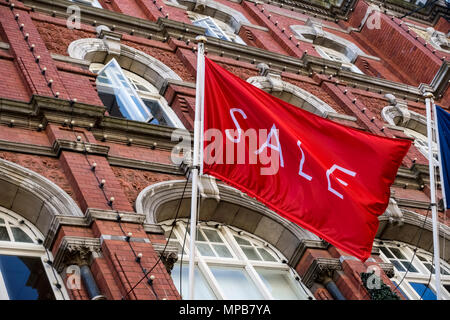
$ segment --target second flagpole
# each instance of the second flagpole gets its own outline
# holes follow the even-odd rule
[[[198,54],[197,59],[196,97],[195,109],[194,132],[193,166],[191,174],[192,178],[191,212],[190,223],[190,236],[189,259],[189,291],[188,300],[194,300],[194,287],[195,281],[194,277],[195,263],[195,246],[196,236],[197,214],[197,204],[198,186],[199,170],[203,160],[200,156],[204,153],[199,149],[203,146],[201,140],[203,128],[202,117],[204,98],[204,78],[205,74],[204,51],[204,45],[206,42],[206,37],[202,36],[197,36],[196,38]]]
[[[441,300],[442,298],[441,290],[440,271],[440,257],[439,234],[439,230],[437,218],[437,208],[435,188],[435,180],[434,161],[432,145],[433,134],[432,133],[432,116],[431,111],[433,103],[433,95],[427,91],[424,95],[426,108],[427,122],[427,132],[428,148],[428,152],[430,183],[430,197],[432,216],[433,238],[434,255],[435,277],[436,284],[435,285],[437,300]]]

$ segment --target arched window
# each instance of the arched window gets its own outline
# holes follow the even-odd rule
[[[63,286],[57,288],[56,283],[62,284],[62,280],[50,264],[45,262],[53,259],[50,252],[46,251],[42,245],[43,236],[32,224],[18,215],[0,206],[0,300],[45,300],[64,299],[68,298],[67,294]]]
[[[315,114],[325,117],[330,113],[337,113],[333,108],[323,101],[305,90],[287,82],[281,80],[282,77],[270,75],[266,76],[257,76],[248,78],[247,81],[257,87],[286,102]]]
[[[98,0],[69,0],[75,3],[79,3],[92,6],[92,7],[101,8],[103,8],[102,7]]]
[[[428,138],[419,132],[408,128],[403,128],[404,133],[408,136],[414,138],[414,144],[419,151],[428,159],[429,154],[428,139]],[[432,149],[433,157],[435,160],[435,164],[438,165],[438,149],[436,141],[432,141]]]
[[[323,58],[342,63],[342,69],[362,74],[363,72],[352,63],[361,55],[366,56],[364,52],[357,46],[351,42],[330,32],[323,30],[322,25],[319,21],[308,19],[305,25],[294,25],[290,27],[300,40],[314,44],[315,49]]]
[[[379,241],[374,245],[380,249],[380,255],[383,260],[393,264],[395,273],[392,281],[398,287],[402,294],[406,299],[415,300],[419,299],[426,300],[436,300],[436,293],[433,263],[433,254],[418,248],[416,254],[414,254],[414,247],[401,242],[389,241]],[[442,260],[440,261],[441,273],[442,291],[444,299],[450,299],[450,266]]]
[[[338,62],[342,63],[342,69],[362,74],[363,73],[359,68],[355,66],[349,58],[344,54],[336,50],[329,48],[321,46],[316,45],[315,48],[320,55],[324,58]]]
[[[174,111],[169,107],[166,101],[159,93],[156,87],[143,78],[131,72],[122,69],[116,60],[113,58],[105,65],[98,63],[93,63],[89,66],[91,71],[98,74],[97,79],[97,88],[100,97],[110,115],[127,119],[146,122],[159,125],[184,128]]]
[[[269,244],[253,235],[236,228],[212,222],[202,222],[197,230],[195,269],[195,299],[241,299],[245,300],[264,299],[305,299],[312,295],[304,285],[298,281],[299,277],[293,269],[288,266],[282,254]],[[189,233],[186,223],[179,220],[173,230],[170,242],[174,242],[180,247],[178,260],[173,269],[171,275],[175,285],[185,299],[187,298],[188,286]],[[166,232],[166,237],[169,236],[172,225],[171,221],[167,221],[161,224]],[[180,268],[182,259],[182,268]]]
[[[408,136],[414,139],[414,146],[428,159],[429,150],[428,145],[426,117],[418,113],[408,109],[408,107],[404,101],[396,100],[395,97],[389,94],[384,97],[387,97],[391,105],[384,107],[381,113],[382,117],[387,123],[400,129]],[[438,155],[437,144],[435,141],[435,137],[433,137],[432,146],[432,150],[436,165],[438,165]]]
[[[234,42],[246,45],[246,43],[237,34],[237,30],[231,25],[213,17],[190,11],[188,11],[188,16],[194,25],[205,28],[205,35],[217,38],[223,40]]]

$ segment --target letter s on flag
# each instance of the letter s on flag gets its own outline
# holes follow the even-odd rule
[[[273,145],[266,141],[259,141],[257,145],[279,149],[283,164],[275,174],[262,175],[260,169],[268,166],[258,159],[257,164],[244,164],[235,162],[204,164],[204,173],[215,177],[257,199],[278,214],[301,227],[310,231],[340,249],[364,261],[370,256],[374,238],[379,224],[378,217],[385,212],[389,201],[391,185],[395,179],[399,167],[412,142],[405,139],[394,139],[363,132],[320,117],[285,102],[257,88],[227,71],[205,57],[204,130],[215,128],[228,135],[226,129],[238,128],[239,137],[249,129],[255,130],[277,128],[277,135],[270,138],[279,145]],[[238,113],[246,120],[237,122],[235,117]],[[226,138],[221,149],[226,150]],[[248,159],[249,148],[247,148],[245,158]],[[209,142],[203,141],[206,147]]]

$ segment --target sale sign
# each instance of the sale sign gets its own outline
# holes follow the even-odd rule
[[[411,141],[378,136],[339,124],[315,115],[278,99],[246,82],[205,58],[204,125],[203,169],[205,174],[210,174],[255,198],[281,216],[314,233],[326,241],[364,261],[370,256],[373,242],[379,224],[378,218],[386,210],[390,195],[390,189],[402,160],[410,147]]]

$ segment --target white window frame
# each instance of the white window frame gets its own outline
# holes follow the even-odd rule
[[[70,298],[65,287],[62,279],[58,273],[50,264],[46,263],[47,259],[53,261],[54,259],[51,251],[47,250],[41,245],[37,243],[37,238],[44,239],[43,235],[32,224],[13,212],[2,207],[0,207],[0,217],[3,219],[14,222],[16,227],[20,227],[36,243],[25,243],[10,241],[0,241],[0,255],[4,255],[30,257],[40,258],[44,269],[56,300],[69,300]],[[9,300],[9,298],[4,280],[0,270],[0,300]],[[61,287],[59,290],[55,285],[55,283],[59,283]],[[18,221],[24,221],[21,225]]]
[[[228,41],[233,42],[244,45],[247,45],[242,39],[236,32],[233,27],[230,26],[226,23],[212,17],[192,12],[190,12],[189,16],[193,24],[202,27],[206,30],[205,35],[214,37],[220,39]],[[217,32],[213,30],[217,30]],[[209,31],[209,35],[207,34]],[[219,37],[218,32],[220,35]]]
[[[289,275],[286,278],[297,297],[306,299],[307,295],[313,298],[312,294],[304,284],[297,281],[296,278],[300,279],[300,277],[294,269],[290,268],[287,264],[282,262],[284,258],[282,254],[272,246],[254,236],[242,231],[239,234],[230,227],[218,224],[218,223],[209,222],[199,224],[200,228],[208,228],[215,229],[219,234],[224,243],[232,254],[233,258],[202,256],[197,248],[195,248],[195,264],[210,287],[217,299],[223,300],[227,298],[208,266],[235,267],[244,269],[249,279],[255,286],[263,298],[267,300],[274,300],[274,298],[266,286],[255,268],[264,268],[271,270],[285,272]],[[277,262],[249,260],[239,245],[234,238],[235,234],[250,242],[254,243],[259,241],[266,250],[277,260]],[[173,234],[179,244],[182,244],[186,231],[186,220],[179,219],[173,230]],[[187,233],[183,257],[183,266],[189,261],[189,245],[190,237]],[[161,225],[165,231],[169,232],[172,225],[172,221],[166,221]],[[181,253],[179,253],[178,262],[181,260]],[[217,228],[213,227],[216,225],[221,225]],[[169,241],[176,241],[172,239]]]
[[[207,36],[211,36],[222,40],[231,41],[230,39],[225,33],[216,23],[211,17],[207,16],[206,17],[198,19],[192,22],[193,24],[197,26],[202,27],[206,30],[205,33]]]
[[[426,285],[429,280],[429,287],[436,295],[435,278],[433,274],[430,280],[430,273],[428,269],[418,257],[418,253],[422,256],[431,257],[430,253],[418,248],[414,257],[414,252],[411,246],[397,241],[383,241],[383,244],[377,243],[375,246],[379,248],[384,246],[389,247],[394,247],[400,250],[410,263],[413,256],[412,265],[416,268],[418,272],[407,272],[405,277],[405,272],[398,270],[394,265],[394,276],[391,280],[397,285],[401,282],[400,286],[398,288],[411,300],[416,300],[420,299],[420,294],[409,284],[412,282],[422,283]],[[450,293],[442,285],[441,287],[442,297],[446,300],[450,300]],[[450,275],[441,275],[441,280],[442,284],[450,284]],[[384,255],[384,254],[380,249],[380,258],[386,262],[390,263],[390,259]],[[440,264],[448,271],[450,271],[450,266],[441,259]]]
[[[342,53],[333,49],[316,45],[315,48],[316,50],[323,58],[341,63],[343,67],[344,66],[350,68],[353,72],[361,74],[363,74],[363,72],[356,66],[351,62],[349,58]],[[336,59],[331,55],[335,55],[338,56],[341,60]]]
[[[178,117],[174,111],[169,105],[165,99],[159,93],[158,89],[145,79],[127,70],[121,69],[127,79],[129,80],[130,84],[137,93],[141,99],[146,100],[151,100],[157,102],[160,106],[162,110],[167,117],[169,121],[171,126],[178,128],[185,129],[185,127]],[[97,74],[103,69],[105,65],[100,63],[92,63],[89,67],[90,71]],[[135,82],[142,86],[146,88],[146,90],[140,90],[137,86],[136,88]],[[103,83],[100,85],[106,87],[106,84]]]
[[[98,0],[68,0],[75,3],[79,3],[83,4],[102,9],[102,7]]]

